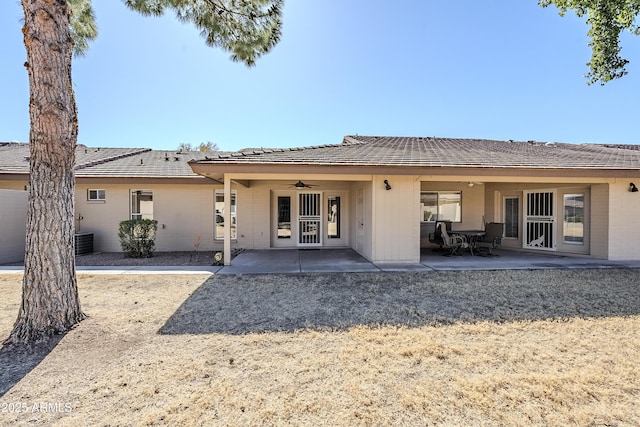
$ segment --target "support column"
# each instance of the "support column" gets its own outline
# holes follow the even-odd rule
[[[231,195],[231,180],[229,174],[224,174],[224,211],[223,215],[224,221],[224,244],[223,249],[224,265],[226,266],[231,265]]]

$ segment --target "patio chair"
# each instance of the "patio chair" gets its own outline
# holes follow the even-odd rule
[[[441,224],[445,224],[447,233],[451,231],[451,221],[436,221],[435,223],[434,232],[429,234],[429,242],[436,244],[439,246],[438,250],[442,250],[442,247],[444,243],[441,232],[439,226]]]
[[[448,234],[446,227],[443,223],[439,223],[438,226],[440,230],[443,242],[442,246],[441,246],[443,250],[448,251],[443,255],[447,256],[456,255],[462,255],[458,252],[460,248],[464,249],[468,248],[468,244],[466,239],[464,236],[453,234]]]
[[[501,240],[503,236],[504,228],[504,223],[491,222],[486,224],[485,233],[485,237],[481,240],[476,242],[476,246],[479,255],[484,255],[493,256],[492,250],[496,248],[501,244]],[[483,254],[484,250],[487,252]]]

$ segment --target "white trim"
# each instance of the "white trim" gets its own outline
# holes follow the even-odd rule
[[[214,230],[213,237],[214,241],[224,241],[224,232],[222,237],[217,237],[217,217],[218,215],[223,217],[223,224],[227,224],[224,221],[224,211],[222,216],[216,210],[217,197],[219,196],[223,198],[224,202],[224,190],[216,189],[214,192],[213,206],[214,214]],[[238,206],[237,208],[238,199],[237,190],[231,190],[231,199],[232,203],[235,199],[235,216],[232,215],[232,220],[230,223],[232,226],[235,225],[236,231],[236,237],[231,236],[231,241],[237,241],[238,235]],[[234,223],[233,218],[236,218]]]
[[[223,216],[225,224],[231,224],[231,178],[229,174],[224,174],[224,211]],[[224,262],[225,266],[231,265],[231,227],[224,227],[224,242],[223,246]]]
[[[520,239],[522,235],[522,224],[521,219],[523,216],[523,212],[521,204],[519,195],[502,195],[502,209],[499,210],[500,214],[500,222],[505,223],[505,234],[507,225],[506,220],[506,210],[507,206],[506,199],[514,199],[518,201],[518,210],[516,218],[518,229],[517,237],[503,235],[503,239],[516,240]]]
[[[96,189],[90,188],[88,189],[87,190],[87,201],[96,202],[102,202],[106,201],[106,190],[104,189]],[[94,198],[91,197],[91,192],[95,192],[96,197]],[[100,192],[102,193],[102,197],[100,197]]]

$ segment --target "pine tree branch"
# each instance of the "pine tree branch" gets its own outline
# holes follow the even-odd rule
[[[250,19],[264,18],[265,17],[272,16],[274,13],[274,9],[270,8],[267,12],[261,14],[245,13],[233,10],[228,8],[214,0],[203,0],[208,4],[209,4],[214,11],[217,10],[219,15],[225,12],[229,14],[239,16]]]

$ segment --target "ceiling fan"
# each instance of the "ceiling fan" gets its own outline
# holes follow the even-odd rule
[[[290,185],[298,189],[310,188],[314,187],[312,185],[306,184],[300,180],[299,180],[294,184],[292,184]]]

